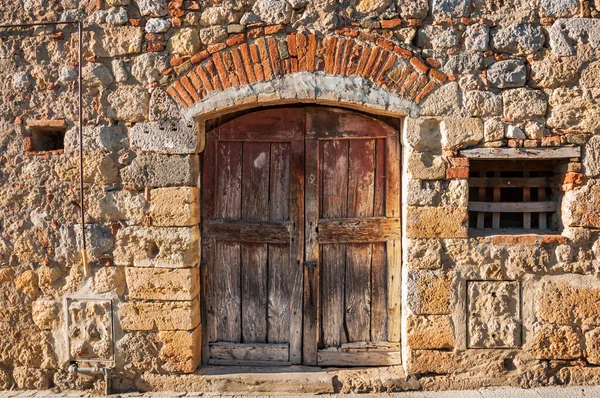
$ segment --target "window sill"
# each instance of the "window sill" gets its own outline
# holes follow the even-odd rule
[[[469,228],[469,238],[482,237],[488,237],[492,238],[492,244],[497,245],[530,245],[553,244],[567,244],[568,240],[557,231],[539,230],[532,229],[528,230],[522,229],[502,229],[500,230]]]

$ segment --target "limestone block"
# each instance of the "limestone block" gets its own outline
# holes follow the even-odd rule
[[[566,283],[546,283],[536,297],[538,318],[547,322],[560,325],[596,325],[600,324],[600,306],[597,305],[600,300],[600,288],[592,288],[576,287]]]
[[[87,215],[91,220],[102,221],[122,221],[126,220],[135,223],[141,223],[144,217],[147,204],[143,192],[125,190],[107,191],[94,191],[89,194],[89,198],[88,205],[86,209]]]
[[[512,125],[508,125],[506,129],[505,136],[508,139],[526,139],[526,135],[525,134],[519,127]]]
[[[275,0],[257,0],[254,4],[252,11],[261,21],[272,24],[289,24],[292,11],[292,9],[289,3]],[[361,12],[367,12],[371,6],[378,10],[381,6],[377,0],[363,0],[364,2],[362,6],[359,10]],[[387,0],[387,5],[391,4],[391,0]]]
[[[199,34],[200,40],[202,44],[207,45],[215,43],[220,42],[226,39],[228,35],[227,29],[223,26],[213,26],[205,28],[199,30]]]
[[[462,358],[460,354],[450,351],[422,350],[417,350],[412,352],[408,362],[408,368],[407,370],[409,374],[443,374],[452,373],[460,369],[462,365]]]
[[[536,88],[557,88],[561,86],[570,86],[576,84],[581,75],[582,86],[585,86],[584,81],[584,74],[579,74],[583,61],[576,56],[568,57],[559,57],[550,53],[541,60],[533,60],[529,63],[531,71],[529,86]]]
[[[538,16],[539,2],[530,0],[512,0],[509,2],[499,2],[488,0],[472,0],[473,9],[471,18],[484,18],[492,22],[496,26],[506,26],[526,22],[537,22],[539,18]]]
[[[523,273],[533,273],[546,272],[549,264],[550,254],[546,248],[535,245],[528,246],[526,245],[513,245],[511,244],[505,248],[506,256],[505,263],[511,272],[520,275]]]
[[[142,16],[160,17],[168,15],[167,0],[133,0],[138,7]]]
[[[583,352],[583,336],[581,332],[578,328],[571,326],[541,325],[534,329],[533,341],[529,350],[532,355],[539,359],[547,359],[551,360],[555,359],[566,360],[582,358]]]
[[[146,21],[145,28],[146,33],[166,33],[171,26],[171,23],[167,19],[161,18],[151,18]]]
[[[585,333],[585,353],[586,359],[590,364],[600,365],[600,328],[595,328]]]
[[[593,177],[600,177],[600,135],[595,135],[588,141],[584,148],[583,163],[583,171],[586,176]]]
[[[102,153],[100,152],[118,151],[127,145],[127,137],[125,129],[119,126],[85,126],[83,132],[83,150],[87,153],[95,152]],[[78,152],[79,148],[79,133],[76,127],[66,131],[64,143],[66,152]]]
[[[182,373],[190,373],[194,372],[200,363],[201,357],[201,326],[190,331],[167,331],[159,332],[158,338],[162,345],[159,355],[162,362],[162,366],[167,372]]]
[[[417,46],[423,49],[428,49],[441,50],[453,48],[459,45],[461,41],[461,32],[456,28],[451,26],[431,25],[427,25],[418,31],[417,38]]]
[[[167,57],[154,53],[145,53],[147,54],[142,54],[134,58],[131,68],[131,73],[133,77],[145,87],[150,88],[154,83],[159,81],[163,77],[162,72],[169,67]]]
[[[466,0],[433,0],[432,5],[432,12],[435,17],[441,18],[454,17],[452,18],[470,17],[471,7],[470,1]]]
[[[599,203],[600,193],[600,181],[596,180],[590,180],[587,184],[565,193],[562,204],[562,213],[563,223],[568,226],[577,227],[583,227],[600,228],[600,207]]]
[[[83,168],[83,172],[84,182],[99,185],[108,185],[117,182],[119,178],[118,170],[113,159],[109,154],[103,153],[89,153],[84,155]],[[79,181],[79,159],[75,156],[71,156],[60,162],[55,167],[55,171],[61,181]]]
[[[542,91],[523,88],[516,88],[518,89],[507,90],[503,91],[502,96],[504,104],[504,117],[515,120],[526,119],[537,116],[545,116],[547,107],[547,100],[546,96]]]
[[[422,19],[426,17],[429,10],[429,5],[427,0],[395,0],[396,8],[399,14],[403,18],[411,18]]]
[[[103,267],[94,272],[93,289],[94,293],[106,293],[113,292],[121,297],[124,294],[126,286],[124,269],[121,267]]]
[[[200,26],[207,26],[220,25],[225,26],[232,23],[236,23],[236,17],[233,13],[231,7],[217,6],[209,6],[203,10],[201,15]]]
[[[446,148],[463,148],[476,145],[483,140],[483,123],[481,119],[475,118],[444,118],[440,126],[442,137],[442,145]]]
[[[78,299],[69,299],[67,306],[68,321],[69,353],[71,358],[82,359],[92,359],[111,360],[113,356],[112,306],[110,300]]]
[[[450,82],[441,86],[428,96],[420,104],[420,116],[437,116],[452,115],[454,116],[463,114],[459,86],[457,82]]]
[[[104,21],[107,25],[117,26],[126,24],[128,21],[128,15],[127,8],[123,7],[114,7],[106,10],[106,15]]]
[[[123,330],[128,331],[144,331],[157,330],[161,331],[176,330],[189,330],[193,329],[200,324],[200,314],[199,299],[197,298],[192,301],[159,302],[132,301],[123,303],[120,313]]]
[[[407,260],[407,265],[409,269],[418,270],[424,269],[425,270],[429,270],[440,269],[442,266],[442,246],[439,240],[435,239],[408,239]]]
[[[408,171],[413,179],[433,180],[444,179],[445,175],[446,165],[441,156],[435,155],[428,152],[413,152],[409,155],[408,164]]]
[[[199,187],[173,187],[171,188],[160,188],[151,190],[150,196],[151,198],[150,215],[152,220],[152,224],[156,226],[192,226],[199,223],[200,219]]]
[[[195,153],[198,149],[198,140],[197,133],[194,122],[185,120],[173,121],[161,120],[161,121],[150,123],[138,123],[129,129],[129,135],[131,147],[146,152],[153,152],[169,154],[184,154]]]
[[[150,96],[147,90],[139,86],[129,85],[125,86],[119,86],[117,89],[106,96],[106,100],[102,99],[103,110],[106,116],[112,119],[130,122],[137,122],[144,121],[148,114]]]
[[[444,70],[450,74],[455,75],[470,74],[474,74],[484,69],[484,60],[482,54],[479,52],[460,52],[448,56],[448,61],[444,65]]]
[[[45,300],[41,299],[33,302],[32,305],[32,316],[33,320],[37,327],[43,330],[51,330],[57,326],[59,321],[59,311],[58,302],[51,300]]]
[[[152,90],[149,103],[149,119],[153,121],[162,120],[177,120],[181,118],[181,114],[174,100],[161,88],[157,88]]]
[[[492,46],[495,51],[521,55],[533,53],[543,48],[545,37],[541,27],[533,24],[517,24],[492,32]]]
[[[408,181],[407,204],[410,206],[432,206],[455,207],[467,207],[468,203],[468,185],[466,180],[446,180],[426,181],[413,179]]]
[[[486,24],[476,23],[478,24],[469,25],[466,30],[465,41],[465,45],[467,50],[474,51],[489,51],[489,28]]]
[[[96,87],[106,87],[114,82],[114,78],[110,71],[107,67],[100,63],[89,63],[84,66],[82,72],[82,76],[85,84],[89,86]]]
[[[600,61],[596,61],[587,65],[582,71],[579,81],[579,84],[584,87],[591,88],[600,88]]]
[[[468,282],[468,342],[470,348],[515,348],[521,346],[520,301],[520,287],[518,282],[492,281],[485,281],[481,282]]]
[[[450,316],[444,315],[429,315],[425,316],[419,315],[409,315],[407,322],[407,338],[408,346],[412,349],[442,349],[454,347],[454,338],[453,329]]]
[[[407,237],[412,238],[463,238],[467,237],[467,229],[468,213],[466,208],[432,207],[419,207],[409,206],[407,210]]]
[[[406,142],[414,149],[418,151],[426,151],[441,150],[441,140],[440,123],[439,119],[433,118],[407,118],[405,130],[406,132]]]
[[[145,154],[136,156],[131,165],[126,167],[121,170],[121,176],[124,184],[139,187],[194,186],[195,185],[199,174],[199,163],[197,157],[193,156],[183,156],[150,154]]]
[[[571,17],[577,15],[579,8],[579,0],[541,0],[540,5],[540,14],[542,17],[559,18]]]
[[[591,131],[600,129],[600,90],[593,90],[582,88],[558,88],[552,92],[549,100],[550,110],[549,117],[547,121],[547,125],[552,128],[579,129]]]
[[[493,87],[500,88],[515,88],[524,86],[526,82],[527,72],[524,61],[520,60],[506,60],[497,62],[488,67],[487,74],[488,81]]]
[[[32,299],[36,297],[39,291],[39,282],[37,274],[32,270],[27,270],[15,277],[14,282],[15,288],[22,293]]]
[[[120,56],[140,53],[142,49],[143,29],[141,28],[129,26],[123,26],[121,27],[104,27],[101,29],[94,29],[91,33],[91,51],[97,56],[103,58],[110,58]]]
[[[474,90],[475,91],[467,91],[464,95],[464,103],[470,115],[475,117],[494,116],[498,116],[502,114],[503,105],[502,100],[504,98],[493,93],[494,92]]]
[[[537,140],[541,140],[544,136],[544,132],[545,128],[543,124],[537,121],[531,120],[526,122],[524,128],[524,132],[528,139]]]
[[[52,370],[48,369],[41,369],[25,366],[16,366],[13,371],[13,378],[19,390],[45,390],[50,389],[52,377]]]
[[[128,267],[125,271],[127,284],[129,291],[129,298],[135,300],[158,300],[181,301],[192,301],[199,293],[199,273],[198,268],[174,269],[146,268]]]
[[[407,290],[408,288],[407,306],[413,314],[441,315],[450,313],[450,299],[453,276],[442,271],[423,271],[408,271]]]
[[[493,118],[485,121],[484,126],[484,142],[490,142],[499,141],[504,138],[505,130],[505,125],[499,119]]]
[[[196,266],[199,262],[199,231],[197,226],[191,227],[150,227],[132,226],[119,229],[116,236],[114,259],[115,265],[131,265],[139,267],[182,268]]]
[[[582,50],[595,51],[600,50],[600,20],[592,18],[572,18],[570,19],[557,19],[550,30],[549,35],[550,47],[555,54],[561,56],[573,56],[578,54],[578,50]],[[585,54],[578,55],[588,57],[591,55]]]
[[[177,54],[181,56],[190,56],[196,53],[200,50],[201,45],[198,33],[196,29],[190,27],[184,28],[170,38],[168,44],[168,49],[170,53]]]

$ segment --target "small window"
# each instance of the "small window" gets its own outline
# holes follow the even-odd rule
[[[521,161],[507,160],[481,161],[471,160],[469,175],[469,226],[483,232],[502,231],[516,232],[521,231],[529,233],[537,232],[544,233],[551,231],[557,231],[559,227],[558,211],[560,206],[560,189],[561,185],[555,171],[556,161],[540,160],[533,160]]]
[[[24,149],[29,153],[43,153],[64,150],[64,141],[66,129],[66,123],[62,120],[31,120],[27,122],[28,134],[25,138],[24,143]]]

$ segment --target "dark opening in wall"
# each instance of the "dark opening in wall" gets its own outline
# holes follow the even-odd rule
[[[64,141],[66,129],[66,124],[64,120],[31,120],[27,122],[28,133],[24,141],[24,150],[30,153],[43,153],[47,152],[60,151],[64,150]]]

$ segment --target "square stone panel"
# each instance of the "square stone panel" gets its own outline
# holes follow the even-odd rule
[[[112,311],[112,304],[110,300],[92,299],[67,299],[69,351],[71,360],[92,360],[108,361],[113,360],[113,334]]]
[[[521,346],[521,304],[520,283],[513,281],[467,281],[468,295],[468,348],[515,348]]]

